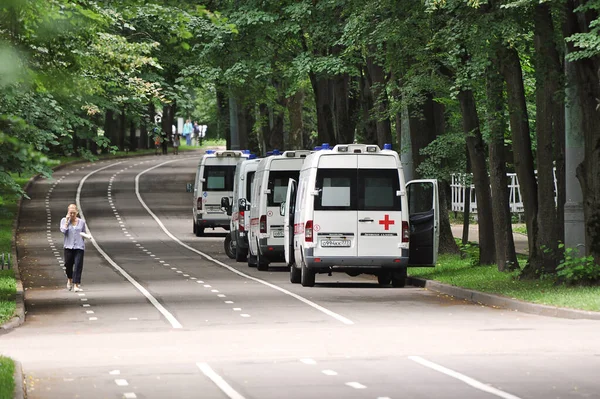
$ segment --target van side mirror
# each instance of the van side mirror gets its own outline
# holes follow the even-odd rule
[[[285,214],[286,202],[282,202],[280,205],[280,216],[285,216]]]
[[[193,192],[193,183],[187,183],[186,186],[186,192]]]
[[[321,192],[321,189],[316,189],[311,191],[310,190],[310,195],[315,196],[319,196]]]
[[[249,210],[249,204],[245,198],[240,198],[238,201],[238,206],[240,211],[245,211]]]
[[[221,200],[221,208],[226,211],[226,213],[230,216],[232,213],[232,208],[229,199],[229,197],[222,197]]]

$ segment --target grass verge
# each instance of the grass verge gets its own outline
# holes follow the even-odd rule
[[[6,357],[0,356],[0,399],[12,399],[14,396],[15,384],[13,378],[15,369],[15,365],[12,359]]]
[[[498,272],[496,265],[482,266],[473,266],[468,258],[464,259],[457,255],[440,255],[436,268],[409,268],[410,277],[419,277],[478,291],[495,294],[540,304],[594,311],[600,311],[600,287],[567,286],[562,284],[556,284],[554,280],[548,279],[530,281],[517,279],[517,272],[509,273]]]

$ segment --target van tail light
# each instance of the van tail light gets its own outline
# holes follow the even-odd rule
[[[238,231],[240,232],[244,232],[245,230],[245,212],[243,211],[239,211],[238,218]]]
[[[199,197],[197,200],[197,210],[200,211],[202,210],[202,197]]]
[[[405,243],[409,242],[410,238],[410,234],[408,222],[407,221],[403,221],[402,224],[402,242]]]
[[[306,222],[305,229],[304,234],[305,232],[305,242],[313,242],[313,222],[314,221],[310,220]]]
[[[259,225],[260,233],[266,234],[267,232],[267,217],[266,215],[262,215],[260,216]]]

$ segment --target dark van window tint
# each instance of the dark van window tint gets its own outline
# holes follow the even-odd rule
[[[255,171],[248,172],[248,173],[246,177],[246,199],[249,203],[251,200],[252,194],[252,183],[254,179]]]
[[[203,187],[204,191],[233,191],[233,183],[235,171],[235,165],[229,166],[214,166],[208,165],[204,167],[204,173],[203,175],[205,182]]]
[[[398,169],[372,169],[370,170],[358,170],[359,188],[359,210],[385,210],[383,211],[401,210],[401,206],[400,197],[395,194],[400,189],[399,184]]]
[[[285,202],[286,198],[288,183],[290,178],[298,181],[299,175],[299,171],[271,171],[269,174],[269,183],[268,187],[271,191],[267,198],[268,200],[268,206],[279,206],[283,202]]]
[[[395,194],[399,189],[399,178],[397,169],[319,169],[317,172],[316,185],[319,195],[315,197],[315,210],[380,210],[384,211],[401,210],[401,204],[400,197]]]
[[[357,202],[356,188],[357,172],[355,169],[318,169],[316,180],[316,189],[319,190],[319,195],[315,197],[314,210],[356,210]]]

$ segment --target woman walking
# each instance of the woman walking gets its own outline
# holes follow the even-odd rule
[[[85,246],[84,240],[80,233],[86,233],[86,222],[78,217],[78,210],[76,204],[69,204],[68,209],[67,216],[61,219],[60,229],[64,236],[64,263],[68,280],[67,285],[68,290],[72,289],[77,292],[84,290],[80,288],[82,272]]]

